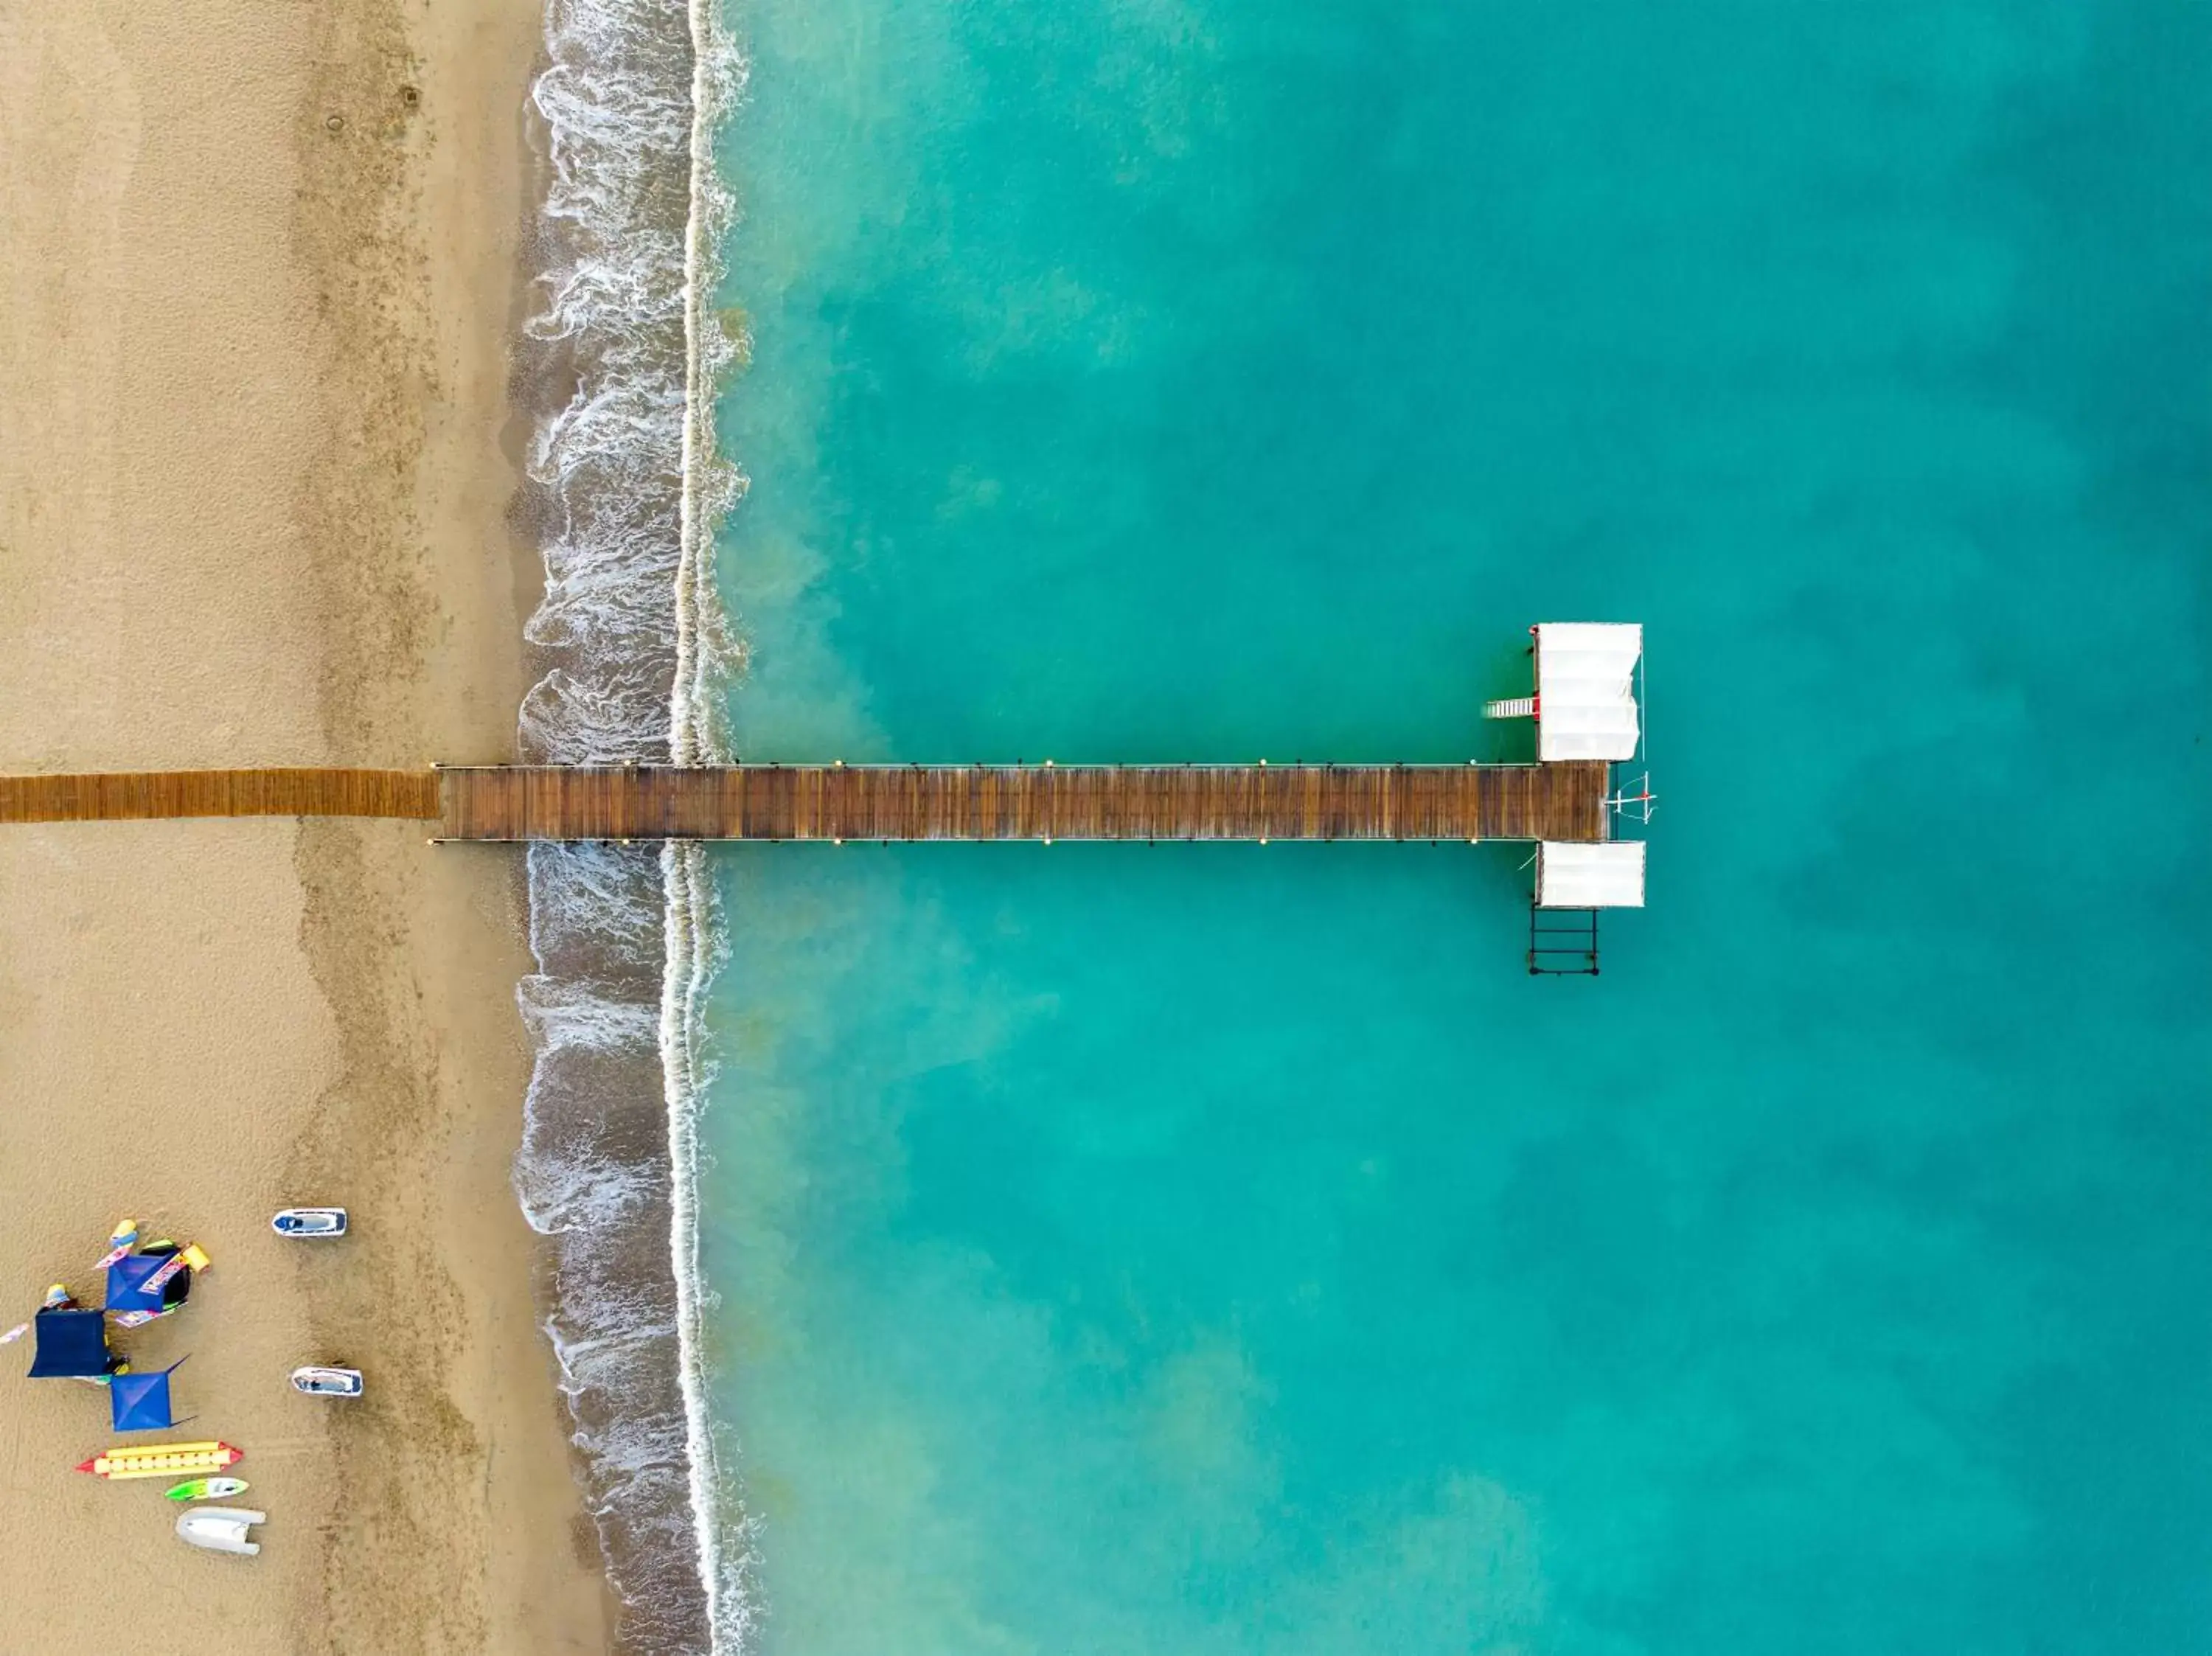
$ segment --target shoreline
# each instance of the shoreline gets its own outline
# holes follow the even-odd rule
[[[0,1543],[15,1635],[44,1649],[153,1636],[241,1651],[603,1651],[613,1620],[532,1293],[535,1247],[508,1182],[529,1058],[512,995],[524,969],[520,865],[510,857],[430,854],[418,824],[270,821],[62,825],[0,830],[0,882],[13,921],[1,962],[0,1288],[27,1313],[47,1280],[87,1290],[100,1238],[123,1212],[206,1247],[216,1261],[183,1316],[118,1339],[144,1364],[191,1355],[176,1385],[190,1432],[236,1441],[266,1525],[258,1560],[215,1559],[178,1545],[157,1494],[75,1477],[67,1467],[111,1439],[99,1394],[21,1380],[22,1347],[0,1380],[9,1502]],[[525,411],[510,403],[508,352],[530,292],[520,255],[537,203],[524,104],[542,49],[538,6],[504,0],[462,19],[371,4],[345,15],[212,0],[190,22],[59,8],[0,22],[0,153],[8,154],[0,270],[15,317],[0,402],[0,618],[22,647],[0,681],[0,769],[247,763],[392,763],[513,752],[533,555],[508,526]],[[267,1211],[295,1200],[348,1203],[356,1235],[322,1252],[269,1236]],[[359,1406],[319,1406],[283,1386],[291,1363],[343,1357],[370,1376]],[[146,1590],[118,1602],[56,1593],[88,1557],[127,1556]]]
[[[702,763],[720,755],[720,688],[736,655],[713,582],[713,527],[744,480],[714,454],[712,408],[717,375],[743,349],[704,308],[732,203],[710,164],[713,137],[743,82],[743,60],[706,0],[674,9],[640,0],[572,0],[549,13],[548,67],[532,85],[548,173],[532,252],[544,301],[529,318],[518,376],[537,415],[518,513],[541,543],[545,578],[526,632],[539,675],[522,700],[520,745],[531,763]],[[527,860],[532,972],[520,994],[535,1052],[514,1183],[529,1222],[543,1239],[548,1324],[617,1612],[615,1637],[623,1649],[741,1649],[750,1620],[750,1531],[727,1511],[731,1499],[703,1394],[692,1132],[710,1060],[698,1016],[698,988],[720,960],[719,905],[699,849],[534,846]]]

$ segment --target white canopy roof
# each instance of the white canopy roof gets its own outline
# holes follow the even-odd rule
[[[1642,907],[1644,904],[1645,843],[1640,840],[1597,843],[1539,842],[1535,897],[1539,907],[1561,908]]]
[[[1638,746],[1639,714],[1633,692],[1634,669],[1642,652],[1639,624],[1545,623],[1535,628],[1539,760],[1546,761],[1562,760],[1625,760],[1633,757]]]

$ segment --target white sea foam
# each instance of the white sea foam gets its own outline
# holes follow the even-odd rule
[[[548,136],[550,176],[541,229],[543,305],[526,328],[538,379],[563,389],[535,431],[527,461],[546,573],[544,597],[525,631],[547,665],[519,713],[522,749],[543,762],[714,762],[726,758],[723,688],[740,658],[714,593],[714,529],[744,480],[714,449],[711,409],[719,375],[744,349],[711,308],[733,206],[713,166],[714,135],[743,89],[744,63],[709,0],[548,0],[548,67],[532,93]],[[739,1652],[750,1642],[751,1542],[729,1492],[706,1403],[696,1200],[698,1113],[712,1068],[701,1007],[724,950],[711,871],[701,847],[672,844],[658,854],[617,846],[535,846],[529,860],[531,943],[540,968],[520,985],[518,1002],[537,1050],[514,1182],[530,1223],[550,1240],[548,1328],[611,1574],[625,1608],[622,1639],[636,1650]]]

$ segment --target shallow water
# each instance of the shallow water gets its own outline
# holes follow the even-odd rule
[[[768,1653],[2124,1653],[2212,1648],[2208,1124],[2207,405],[2206,10],[2183,3],[1668,8],[1327,0],[744,1],[752,88],[723,155],[741,205],[727,290],[755,340],[720,424],[753,488],[723,533],[725,593],[755,649],[733,720],[749,759],[1493,758],[1520,751],[1479,703],[1525,689],[1528,622],[1632,618],[1647,625],[1655,787],[1650,910],[1606,922],[1602,979],[1531,982],[1518,847],[728,847],[716,855],[733,949],[709,1014],[721,1051],[702,1189],[716,1399],[756,1534]]]

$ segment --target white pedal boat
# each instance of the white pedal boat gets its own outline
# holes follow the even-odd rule
[[[192,1508],[179,1515],[174,1528],[179,1538],[198,1548],[236,1555],[256,1556],[260,1550],[258,1543],[247,1538],[251,1526],[266,1521],[266,1513],[248,1509],[206,1507]]]

